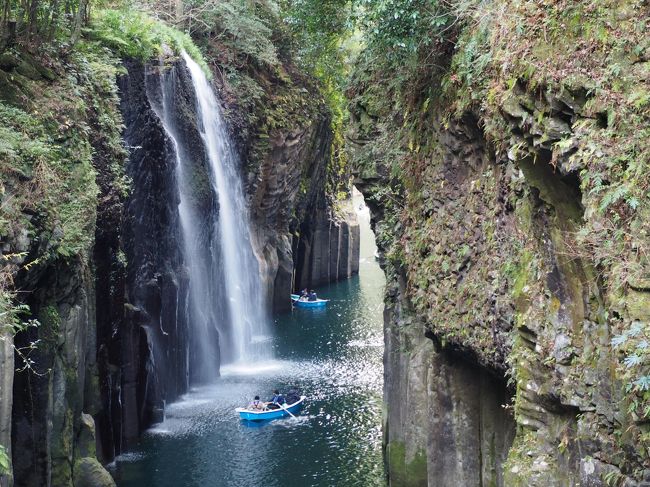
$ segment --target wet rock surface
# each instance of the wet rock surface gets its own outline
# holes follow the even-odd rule
[[[47,216],[25,210],[24,219],[2,243],[2,252],[25,254],[19,264],[31,263],[15,277],[15,286],[41,326],[17,334],[15,346],[27,349],[39,342],[29,356],[33,370],[14,372],[27,364],[21,358],[14,365],[11,339],[0,341],[0,443],[11,447],[16,484],[27,487],[48,485],[105,486],[114,485],[101,465],[132,446],[144,429],[163,418],[165,405],[187,391],[192,380],[192,342],[185,312],[188,288],[187,264],[182,259],[173,146],[154,110],[161,103],[160,74],[172,70],[176,76],[175,105],[177,129],[183,138],[192,163],[192,204],[198,218],[209,218],[219,210],[211,192],[195,116],[193,92],[181,62],[167,53],[162,63],[125,60],[117,71],[118,61],[107,54],[101,81],[66,64],[51,70],[29,56],[0,58],[0,97],[9,104],[27,106],[35,88],[49,93],[59,77],[74,82],[89,84],[66,100],[83,112],[76,138],[89,162],[73,174],[87,177],[74,180],[86,197],[64,229],[56,207]],[[242,156],[242,171],[254,225],[252,239],[266,285],[266,294],[276,310],[289,307],[300,229],[309,235],[309,245],[324,249],[320,254],[299,255],[306,262],[328,262],[329,271],[316,271],[306,277],[310,286],[352,276],[358,265],[358,233],[354,219],[333,211],[334,201],[325,191],[332,138],[330,116],[314,84],[292,65],[289,78],[261,73],[268,97],[264,102],[281,111],[290,103],[295,112],[282,117],[284,125],[237,132],[238,149]],[[226,109],[238,120],[247,118],[229,96]],[[98,90],[97,99],[76,100],[93,92]],[[1,478],[1,486],[11,485],[11,478]],[[283,89],[296,99],[279,96]],[[123,121],[123,146],[118,141]],[[215,86],[224,81],[216,74]],[[336,229],[324,235],[325,226]],[[117,88],[112,81],[118,70]],[[68,195],[59,196],[68,205]]]
[[[615,480],[620,485],[644,485],[643,472],[649,462],[643,436],[648,421],[628,413],[629,404],[620,375],[620,355],[612,343],[613,331],[648,318],[635,301],[647,299],[633,288],[612,294],[611,282],[618,280],[617,268],[596,268],[588,251],[577,251],[576,235],[588,225],[601,230],[604,224],[584,188],[591,169],[576,154],[605,127],[585,111],[585,90],[532,89],[516,82],[504,97],[497,113],[470,112],[433,122],[424,131],[434,149],[423,160],[405,150],[401,180],[391,176],[390,164],[375,147],[387,143],[382,137],[380,116],[358,101],[353,105],[351,142],[355,150],[356,183],[369,201],[388,279],[386,329],[385,441],[391,485],[451,485],[453,478],[463,478],[464,485],[545,486],[604,485]],[[458,433],[474,421],[495,441],[483,450],[481,439],[465,444],[475,430]],[[499,144],[492,145],[481,126],[499,127]],[[484,389],[480,376],[489,377],[494,384]],[[483,404],[476,404],[473,398],[483,390]],[[404,403],[415,397],[407,415]],[[486,410],[493,423],[481,422]],[[622,251],[620,259],[635,259]],[[490,456],[476,462],[485,451]]]

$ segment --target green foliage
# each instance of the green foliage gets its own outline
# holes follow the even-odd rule
[[[614,347],[619,349],[624,353],[621,370],[626,381],[626,391],[629,395],[629,411],[646,420],[650,420],[650,324],[637,321],[632,323],[630,327],[614,337],[611,342]]]
[[[8,106],[0,102],[0,152],[1,158],[0,173],[5,181],[15,176],[17,172],[30,179],[31,184],[21,187],[2,208],[0,234],[12,233],[11,227],[23,219],[21,213],[25,207],[50,215],[52,223],[62,231],[57,250],[61,255],[70,256],[89,248],[92,238],[92,229],[94,225],[95,175],[91,162],[91,148],[83,133],[76,132],[73,127],[82,128],[74,118],[74,111],[67,113],[58,112],[59,106],[46,105],[42,107],[45,116],[37,118],[15,107]],[[51,136],[54,130],[70,131],[71,139],[62,144]]]
[[[356,19],[355,0],[283,0],[281,3],[284,19],[293,34],[293,47],[300,65],[319,80],[319,87],[332,114],[332,128],[334,135],[330,162],[328,169],[327,192],[337,198],[349,195],[351,173],[344,145],[344,133],[347,128],[346,123],[349,117],[347,110],[347,101],[344,92],[352,61],[360,43],[354,36]]]
[[[5,290],[0,292],[0,325],[12,335],[40,325],[39,320],[31,319],[24,320],[23,317],[30,314],[29,306],[22,304],[16,304],[14,301],[14,295]]]
[[[73,0],[62,2],[55,0],[33,0],[29,2],[18,0],[2,0],[0,7],[2,13],[0,17],[0,53],[4,47],[3,42],[11,36],[15,34],[17,42],[28,44],[35,42],[57,41],[64,46],[75,43],[79,38],[82,27],[87,21],[89,13],[89,0]],[[15,23],[15,33],[10,25]]]
[[[26,305],[16,301],[16,294],[9,289],[13,275],[18,267],[13,261],[23,259],[25,254],[0,256],[3,265],[0,269],[0,341],[4,341],[27,329],[40,326],[39,320],[29,318],[31,309]],[[16,373],[28,370],[37,373],[33,367],[35,362],[29,358],[30,353],[38,347],[39,340],[33,341],[22,347],[15,347],[13,340],[9,341],[16,357],[20,359],[22,365],[16,369]],[[3,463],[3,454],[7,455],[0,444],[0,476],[8,470],[9,466]],[[33,263],[21,267],[27,271]]]
[[[295,51],[300,65],[315,75],[318,79],[327,84],[335,84],[339,88],[343,85],[348,68],[350,59],[353,55],[356,46],[353,37],[355,22],[354,0],[283,0],[281,3],[284,19],[293,34]]]
[[[422,48],[432,48],[436,43],[444,40],[442,36],[452,21],[453,17],[447,7],[447,2],[435,0],[363,0],[362,5],[364,12],[362,19],[363,28],[367,36],[369,46],[377,53],[383,51],[383,55],[396,60],[401,59],[406,55],[417,54]]]
[[[277,30],[278,26],[272,22],[276,19],[277,7],[271,2],[266,2],[243,0],[186,0],[183,4],[185,23],[194,37],[209,37],[239,54],[259,64],[275,67],[279,65],[277,43],[275,41],[280,34]]]
[[[89,31],[90,38],[110,47],[122,56],[146,60],[154,58],[162,53],[162,45],[158,32],[158,22],[152,19],[143,13],[126,10],[105,10],[96,13],[90,26]]]
[[[10,461],[7,450],[3,445],[0,445],[0,476],[8,474],[10,471],[11,462]]]
[[[174,50],[177,54],[185,50],[202,68],[206,74],[211,75],[201,52],[188,35],[178,30],[150,17],[145,13],[137,10],[124,8],[117,10],[111,9],[101,10],[95,13],[88,32],[90,38],[110,47],[121,56],[134,58],[146,61],[161,55],[165,45]]]

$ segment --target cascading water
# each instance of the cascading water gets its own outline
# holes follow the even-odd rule
[[[232,361],[249,361],[253,359],[268,358],[270,354],[268,321],[258,262],[253,252],[250,236],[250,221],[238,169],[238,159],[231,145],[215,94],[201,68],[186,52],[182,54],[190,72],[196,96],[198,123],[211,171],[210,179],[219,204],[218,227],[217,232],[222,259],[225,290],[228,311],[230,351],[227,355]],[[222,352],[227,352],[222,346]]]
[[[191,329],[190,366],[193,380],[204,382],[218,376],[219,364],[270,358],[268,322],[258,262],[252,250],[248,213],[238,170],[238,160],[230,145],[228,136],[214,92],[201,69],[187,54],[182,53],[194,88],[196,121],[203,147],[201,151],[193,147],[186,131],[177,126],[179,88],[175,71],[171,70],[161,76],[161,106],[155,108],[172,143],[176,162],[176,177],[180,195],[179,213],[183,238],[183,252],[188,272],[187,320]],[[198,172],[207,170],[195,159],[206,158],[211,204],[207,210],[196,203]]]
[[[188,273],[187,295],[185,312],[185,322],[189,324],[190,336],[187,367],[194,382],[203,382],[214,380],[219,374],[220,361],[218,324],[220,319],[217,310],[218,298],[217,287],[220,279],[214,262],[218,257],[213,251],[213,236],[209,225],[199,225],[202,217],[199,210],[192,203],[192,178],[187,166],[191,153],[183,136],[177,125],[177,115],[176,96],[179,86],[175,69],[165,71],[161,64],[160,89],[161,106],[152,105],[161,122],[171,142],[176,164],[175,174],[180,198],[178,207],[181,232],[183,239],[183,255]]]

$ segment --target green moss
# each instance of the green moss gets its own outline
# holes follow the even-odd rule
[[[90,38],[99,42],[100,45],[111,47],[114,51],[124,57],[133,57],[144,61],[151,60],[163,54],[163,45],[171,48],[178,54],[185,50],[201,67],[206,74],[211,77],[211,73],[202,54],[190,36],[155,19],[140,11],[130,8],[124,9],[107,9],[96,11],[93,16],[91,26],[89,30]]]
[[[391,485],[398,485],[411,486],[415,487],[428,485],[427,467],[426,454],[420,450],[416,452],[413,458],[407,461],[405,443],[394,441],[387,444],[386,451],[388,464],[389,476]]]
[[[58,335],[60,328],[61,323],[61,319],[57,309],[54,305],[48,305],[43,308],[39,313],[38,319],[41,325],[47,330],[46,333],[51,333],[55,336]]]
[[[70,408],[66,408],[65,411],[58,412],[53,419],[54,425],[51,454],[52,460],[52,469],[51,478],[52,485],[67,487],[73,487],[72,478],[73,442],[75,437],[73,426],[73,413]]]
[[[579,198],[577,191],[561,181],[556,177],[550,164],[540,161],[535,161],[530,158],[525,158],[518,161],[518,165],[524,173],[527,183],[531,186],[539,190],[541,199],[551,205],[554,209],[558,217],[558,222],[566,222],[569,226],[571,221],[579,224],[582,220],[582,211]]]

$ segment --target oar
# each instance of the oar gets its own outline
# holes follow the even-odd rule
[[[297,419],[296,416],[291,413],[283,404],[279,404],[279,406],[289,414],[292,418]]]

